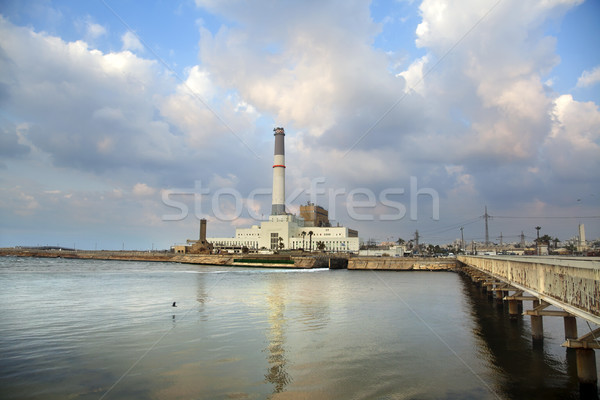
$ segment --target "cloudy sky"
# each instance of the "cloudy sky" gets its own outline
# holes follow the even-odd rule
[[[544,233],[563,240],[577,235],[577,225],[584,222],[588,239],[600,237],[600,191],[600,2],[589,0],[525,1],[520,0],[272,1],[201,0],[177,2],[97,1],[3,1],[0,5],[0,246],[55,245],[92,249],[139,249],[164,248],[197,236],[198,217],[209,219],[209,236],[232,236],[236,226],[248,226],[269,215],[274,126],[286,128],[286,192],[291,212],[310,199],[329,209],[335,222],[357,229],[364,240],[411,239],[418,228],[423,242],[442,243],[459,238],[462,225],[466,241],[484,239],[484,206],[493,217],[489,222],[491,240],[517,241],[521,231],[531,240],[538,224]]]

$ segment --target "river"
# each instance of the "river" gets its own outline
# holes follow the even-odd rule
[[[528,316],[514,321],[459,273],[447,272],[399,272],[330,270],[292,270],[189,265],[170,263],[130,262],[2,257],[0,263],[0,399],[466,399],[580,399],[574,355],[563,348],[562,318],[544,318],[545,339],[542,345],[532,346]],[[587,326],[579,320],[579,332],[586,332]]]

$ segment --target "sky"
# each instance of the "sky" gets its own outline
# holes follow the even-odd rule
[[[600,2],[591,0],[523,1],[518,0],[274,1],[199,0],[193,1],[35,1],[7,0],[0,2],[0,247],[27,245],[56,245],[86,249],[162,249],[198,236],[199,217],[208,219],[208,237],[233,237],[236,227],[248,227],[268,218],[271,206],[273,127],[286,128],[286,199],[291,213],[310,200],[328,209],[333,223],[357,229],[362,240],[411,240],[418,229],[421,243],[443,244],[459,238],[463,227],[465,241],[485,239],[483,215],[487,206],[490,241],[517,242],[522,231],[530,241],[539,232],[564,240],[577,236],[580,222],[585,225],[587,239],[600,238],[600,24]]]

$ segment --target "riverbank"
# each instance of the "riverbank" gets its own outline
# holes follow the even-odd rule
[[[32,257],[47,258],[81,259],[131,261],[170,262],[189,264],[208,265],[238,266],[303,269],[322,268],[341,269],[347,267],[347,258],[330,255],[316,255],[296,256],[275,254],[271,255],[243,254],[180,254],[168,252],[134,251],[100,251],[45,249],[4,248],[0,250],[0,256]]]
[[[359,270],[384,270],[407,271],[413,270],[440,271],[454,270],[456,266],[456,259],[450,258],[409,258],[387,257],[363,257],[333,254],[311,253],[300,255],[282,253],[270,255],[251,254],[181,254],[168,252],[134,251],[101,251],[11,248],[2,248],[0,252],[0,256],[55,258],[101,260],[167,262],[204,265],[237,266],[275,268],[309,269],[318,268]]]

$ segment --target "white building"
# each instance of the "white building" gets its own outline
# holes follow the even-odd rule
[[[269,249],[267,250],[293,249],[317,250],[317,243],[322,242],[326,251],[343,252],[358,252],[360,244],[357,232],[346,227],[304,227],[304,220],[292,214],[285,215],[273,215],[269,217],[269,221],[264,221],[249,228],[237,228],[235,237],[223,238],[208,238],[215,248],[235,250],[239,250],[243,247],[253,250]]]
[[[235,237],[225,238],[208,238],[207,240],[212,243],[215,249],[223,249],[239,251],[244,247],[253,250],[303,249],[308,250],[317,250],[317,243],[322,242],[326,251],[352,252],[358,252],[360,243],[357,231],[344,227],[318,226],[314,223],[306,224],[303,218],[285,212],[285,179],[284,132],[283,128],[275,128],[275,149],[274,154],[272,211],[268,221],[263,221],[258,225],[254,225],[249,228],[237,228]]]

